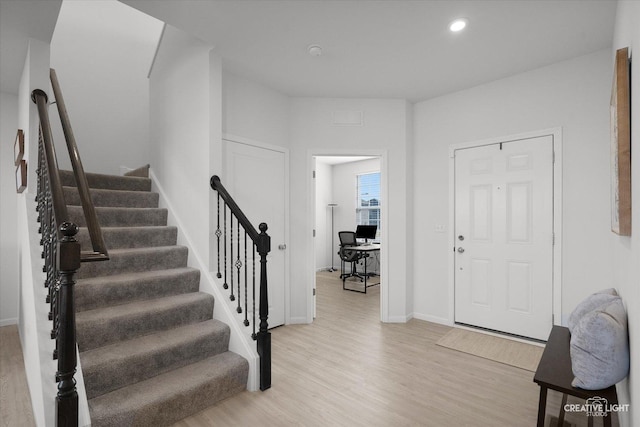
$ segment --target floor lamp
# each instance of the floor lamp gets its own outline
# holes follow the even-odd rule
[[[331,272],[338,271],[333,267],[334,265],[334,256],[333,252],[334,248],[334,208],[338,205],[335,203],[329,203],[328,205],[331,209],[331,246],[330,252],[331,256],[331,268],[328,270]]]

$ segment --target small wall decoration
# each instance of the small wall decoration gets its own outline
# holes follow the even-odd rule
[[[16,137],[14,144],[14,165],[18,167],[24,155],[24,134],[22,129],[18,129]]]
[[[27,162],[24,160],[20,160],[20,162],[16,169],[15,175],[16,179],[16,189],[17,193],[22,193],[26,189],[27,185]]]
[[[628,48],[619,49],[616,53],[613,84],[610,109],[611,121],[611,197],[612,219],[612,231],[622,236],[631,236],[631,159],[630,126],[630,60],[628,54]]]

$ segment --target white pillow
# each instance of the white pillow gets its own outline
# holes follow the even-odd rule
[[[584,315],[574,327],[570,343],[570,352],[572,363],[572,370],[575,378],[572,382],[572,386],[590,390],[596,390],[603,389],[615,384],[625,378],[629,371],[629,348],[627,322],[627,317],[621,297],[615,297],[611,302]]]
[[[568,321],[568,330],[572,333],[576,325],[584,315],[604,305],[611,303],[618,295],[614,288],[610,288],[595,293],[584,299],[574,310],[570,315]]]

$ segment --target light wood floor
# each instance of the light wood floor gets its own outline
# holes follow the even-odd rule
[[[1,427],[30,426],[36,426],[33,416],[31,400],[27,384],[22,351],[17,326],[12,325],[0,328],[0,423]]]
[[[370,287],[366,295],[343,290],[336,273],[318,273],[317,288],[317,319],[310,325],[290,325],[272,330],[272,388],[264,392],[245,392],[178,423],[173,427],[236,426],[500,426],[508,427],[535,426],[539,391],[531,372],[441,347],[434,343],[451,328],[413,319],[405,324],[382,324],[379,320],[379,287]],[[558,414],[561,395],[550,391],[548,413]],[[568,420],[575,425],[587,425],[586,418],[572,413]]]
[[[337,273],[325,273],[318,274],[317,318],[312,325],[289,325],[272,330],[272,388],[264,392],[243,392],[178,423],[173,427],[240,426],[470,426],[514,427],[535,425],[539,390],[533,381],[531,372],[441,347],[434,343],[451,328],[413,319],[405,324],[382,324],[379,320],[379,287],[370,287],[366,295],[342,290]],[[2,394],[2,426],[33,426],[33,418],[30,414],[26,383],[17,378],[25,372],[14,326],[14,338],[6,339],[6,328],[1,328]],[[548,413],[557,414],[561,397],[558,393],[549,392]],[[587,426],[586,418],[580,414],[568,414],[568,420],[575,426]],[[614,415],[614,426],[618,425]]]

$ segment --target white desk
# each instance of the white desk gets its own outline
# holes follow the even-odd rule
[[[380,244],[362,244],[364,245],[348,246],[343,247],[346,250],[351,250],[365,254],[367,257],[369,253],[378,252],[380,251]],[[365,293],[368,287],[373,286],[379,285],[379,282],[371,285],[367,284],[368,275],[367,272],[367,263],[365,259],[364,266],[364,291],[361,291],[353,289],[347,289],[345,286],[345,281],[343,278],[343,290],[347,290],[356,292]],[[342,273],[344,273],[344,262],[343,260],[342,269]]]

